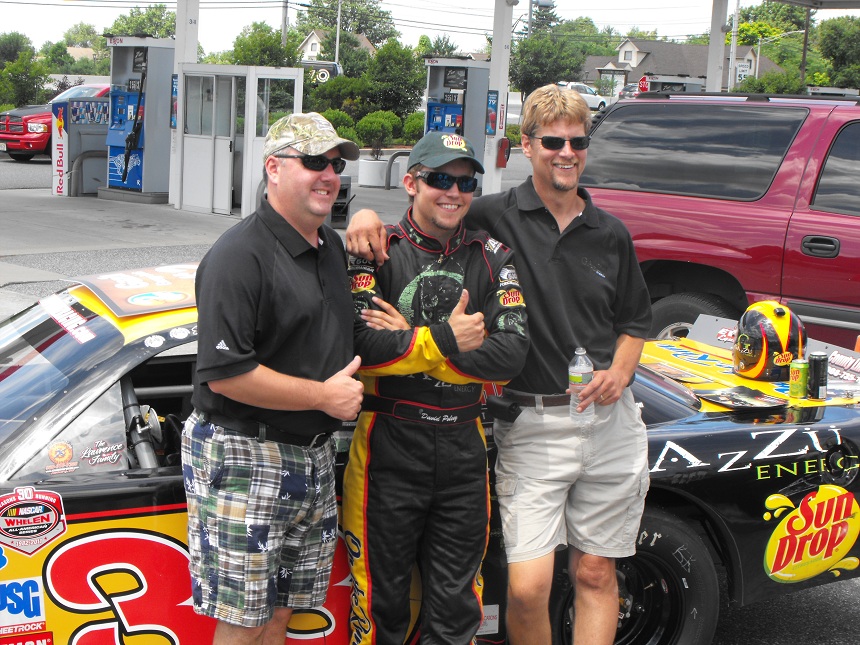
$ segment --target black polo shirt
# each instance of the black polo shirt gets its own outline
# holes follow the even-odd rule
[[[264,200],[258,211],[223,234],[204,257],[197,271],[195,288],[198,306],[198,359],[193,404],[199,410],[239,419],[264,422],[292,433],[310,436],[339,428],[341,422],[319,411],[277,411],[250,406],[215,393],[207,386],[207,382],[247,373],[260,365],[297,377],[323,381],[345,367],[353,358],[352,326],[353,322],[352,302],[347,275],[346,255],[340,237],[326,225],[319,229],[320,246],[315,249]]]
[[[594,205],[586,190],[579,188],[578,195],[585,200],[585,210],[560,235],[556,221],[538,197],[530,176],[524,183],[503,193],[483,196],[474,201],[466,217],[466,227],[486,230],[495,238],[514,249],[517,256],[517,268],[528,309],[531,345],[524,370],[508,384],[512,389],[539,394],[563,393],[567,387],[567,368],[577,346],[585,347],[597,370],[610,367],[618,336],[622,333],[645,339],[650,331],[651,318],[650,297],[635,254],[631,236],[621,221]]]

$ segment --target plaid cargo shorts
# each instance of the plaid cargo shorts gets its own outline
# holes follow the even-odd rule
[[[209,423],[199,424],[195,413],[185,423],[182,439],[182,464],[188,508],[190,567],[195,612],[238,626],[257,627],[270,621],[274,607],[310,608],[322,605],[326,596],[337,538],[337,516],[333,446],[330,440],[312,449],[250,438]]]

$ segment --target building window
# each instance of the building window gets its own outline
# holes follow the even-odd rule
[[[312,43],[310,48],[311,52],[317,52],[318,50],[318,43],[314,43],[316,42]]]
[[[626,61],[632,61],[633,55],[632,57],[633,52],[630,50],[626,50],[623,54],[623,60]]]

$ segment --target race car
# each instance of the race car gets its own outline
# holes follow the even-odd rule
[[[64,643],[82,645],[210,643],[215,621],[193,613],[187,551],[186,504],[179,457],[181,422],[189,413],[196,352],[195,263],[86,277],[0,323],[0,643]],[[736,321],[701,317],[686,339],[648,341],[633,387],[649,432],[651,482],[634,557],[618,560],[619,604],[618,644],[710,643],[720,606],[717,567],[727,569],[730,597],[742,604],[860,574],[860,515],[856,499],[860,413],[857,399],[860,354],[810,341],[809,349],[826,351],[831,364],[826,401],[789,398],[789,382],[751,380],[735,373],[732,356]],[[341,533],[326,605],[294,614],[285,643],[347,645],[351,583],[345,539]],[[477,638],[479,643],[504,643],[506,564],[494,499],[490,542],[484,564],[484,620]],[[571,643],[573,592],[567,580],[565,554],[559,551],[551,607],[555,644]],[[347,427],[335,436],[340,475],[347,460],[352,428]],[[412,597],[415,614],[409,643],[417,643],[418,584]],[[485,414],[489,462],[493,464],[492,419]]]

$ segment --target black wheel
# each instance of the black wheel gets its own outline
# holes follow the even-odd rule
[[[606,108],[606,104],[604,102],[600,102],[597,109],[598,111],[602,111]]]
[[[8,152],[9,156],[14,160],[20,162],[26,162],[31,160],[35,155],[31,154],[16,153]]]
[[[710,553],[696,532],[678,518],[658,508],[646,508],[641,521],[636,556],[617,560],[616,567],[619,590],[619,620],[615,645],[708,645],[712,641],[719,613],[719,590],[717,574]],[[573,645],[573,607],[574,593],[570,585],[554,589],[562,592],[551,599],[551,615],[554,645]]]
[[[670,295],[655,302],[652,307],[652,317],[651,338],[667,339],[686,337],[692,325],[700,314],[712,315],[737,320],[741,314],[734,307],[721,297],[710,294],[689,292]]]

